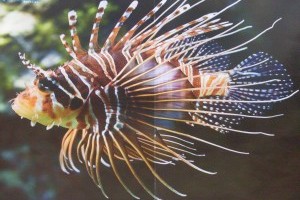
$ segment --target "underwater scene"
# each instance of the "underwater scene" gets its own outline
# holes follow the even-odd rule
[[[137,1],[131,0],[0,0],[0,200],[66,200],[125,199],[251,200],[256,199],[295,200],[300,198],[300,159],[300,98],[298,93],[300,80],[300,39],[299,12],[300,2],[295,1],[267,0],[256,1],[242,0],[141,0]]]

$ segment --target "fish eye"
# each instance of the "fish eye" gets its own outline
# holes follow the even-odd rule
[[[74,97],[72,100],[71,98],[70,107],[71,110],[75,110],[79,108],[83,105],[83,101],[77,97]]]
[[[42,78],[38,80],[38,86],[39,90],[40,90],[44,92],[48,92],[53,91],[56,87],[57,89],[56,81],[54,79],[46,78]]]

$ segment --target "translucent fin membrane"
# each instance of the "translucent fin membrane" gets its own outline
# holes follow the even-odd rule
[[[211,55],[216,55],[221,52],[225,51],[225,50],[221,45],[214,41],[210,41],[205,43],[197,48],[193,49],[180,57],[178,62],[186,62],[189,58],[192,59],[196,57],[201,57]],[[218,72],[226,70],[230,68],[230,60],[228,55],[225,55],[221,56],[217,56],[200,63],[195,64],[194,67],[200,71],[211,72]],[[166,61],[167,60],[175,54],[192,46],[194,42],[206,40],[208,38],[204,35],[201,35],[189,38],[188,38],[180,42],[177,42],[171,45],[169,49],[182,46],[181,48],[177,49],[172,52],[169,52],[165,57]]]
[[[107,48],[114,45],[115,39],[124,23],[130,16],[132,13],[136,8],[138,4],[138,1],[133,1],[129,6],[117,23],[109,36],[104,45],[103,48]]]
[[[196,104],[196,109],[207,112],[207,113],[201,113],[193,114],[194,117],[199,119],[205,123],[223,127],[231,128],[232,126],[240,123],[241,119],[248,115],[257,116],[264,115],[266,111],[270,109],[274,103],[284,99],[294,93],[293,84],[283,65],[267,54],[262,52],[250,56],[233,69],[229,70],[231,82],[230,83],[228,96],[224,97],[211,97],[208,99]],[[236,115],[231,117],[229,113]],[[218,130],[222,132],[223,128]],[[228,113],[227,115],[223,113]]]
[[[169,1],[167,6],[167,0],[162,0],[118,41],[116,41],[123,25],[137,7],[139,1],[132,1],[112,30],[102,47],[98,45],[99,26],[108,3],[104,0],[99,3],[92,29],[88,52],[81,47],[76,27],[77,15],[75,11],[70,11],[68,17],[72,40],[71,46],[66,42],[64,34],[60,37],[65,49],[73,59],[67,70],[63,66],[59,68],[66,81],[77,94],[81,92],[72,81],[77,79],[88,88],[88,99],[85,103],[88,107],[82,118],[90,123],[82,130],[70,129],[63,138],[59,160],[62,170],[67,173],[79,171],[73,159],[73,153],[77,153],[78,160],[85,165],[86,170],[93,181],[101,190],[104,196],[108,197],[102,183],[101,170],[103,165],[111,168],[116,178],[128,193],[135,199],[139,199],[120,171],[119,163],[123,164],[144,190],[154,199],[160,199],[142,178],[133,162],[142,161],[158,182],[179,196],[187,196],[172,187],[155,171],[154,164],[175,165],[178,160],[198,171],[212,175],[217,173],[195,165],[192,158],[203,156],[193,147],[195,141],[227,151],[240,154],[248,154],[247,152],[239,151],[202,139],[200,135],[192,135],[179,131],[178,127],[187,124],[199,129],[199,126],[211,128],[222,133],[231,132],[258,135],[273,135],[268,133],[239,130],[236,126],[245,118],[273,118],[281,115],[264,116],[274,103],[284,100],[294,95],[292,81],[283,66],[269,55],[261,52],[251,56],[232,69],[230,62],[231,55],[247,49],[247,45],[274,27],[279,18],[268,28],[242,43],[227,49],[218,44],[221,39],[230,37],[252,26],[241,27],[244,21],[235,24],[221,20],[218,16],[241,1],[235,1],[225,8],[194,19],[170,30],[164,30],[171,23],[205,1],[198,1],[190,5],[187,0]],[[47,74],[43,70],[33,65],[25,59],[25,55],[19,54],[23,64],[38,74]]]

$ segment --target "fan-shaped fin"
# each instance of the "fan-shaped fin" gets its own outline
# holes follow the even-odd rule
[[[293,84],[283,65],[267,54],[262,52],[260,52],[249,57],[242,62],[238,66],[231,70],[229,70],[230,78],[230,82],[228,88],[229,91],[228,96],[222,97],[219,96],[215,97],[206,97],[206,100],[197,103],[195,107],[198,110],[205,111],[208,113],[203,113],[191,114],[193,118],[198,119],[205,123],[229,128],[239,123],[242,118],[249,116],[257,116],[262,115],[271,108],[272,104],[284,99],[294,93],[292,88]],[[222,128],[217,130],[222,131]],[[234,116],[230,115],[231,112]]]

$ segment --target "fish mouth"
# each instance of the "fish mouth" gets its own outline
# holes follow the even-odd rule
[[[13,102],[11,108],[12,106],[12,108],[16,113],[17,114],[21,117],[28,118],[26,119],[32,120],[33,116],[35,115],[34,110],[34,108],[30,107],[28,103],[27,104],[25,100],[20,100],[20,98],[19,96],[15,98]]]
[[[30,119],[32,127],[37,123],[47,126],[47,130],[51,128],[55,125],[67,128],[77,128],[78,122],[74,118],[78,115],[79,111],[74,112],[68,109],[54,108],[49,108],[50,105],[45,105],[42,103],[46,97],[42,94],[35,90],[35,88],[29,88],[17,95],[17,97],[13,100],[11,105],[12,109],[16,112],[16,114],[23,118]],[[47,107],[48,106],[48,109],[44,109]],[[51,112],[48,110],[52,110]]]
[[[31,125],[33,126],[37,123],[39,123],[45,126],[46,126],[50,125],[54,123],[54,120],[49,118],[49,117],[41,113],[36,112],[35,108],[30,106],[30,104],[24,100],[21,100],[17,97],[13,103],[12,104],[12,108],[16,113],[18,115],[22,118],[25,118],[31,120]]]
[[[19,94],[14,100],[12,103],[12,108],[16,113],[18,115],[22,118],[24,118],[28,119],[32,121],[32,124],[35,124],[37,122],[46,126],[53,123],[53,119],[51,119],[46,115],[44,113],[40,112],[37,111],[38,103],[39,105],[38,99],[43,97],[39,97],[36,95],[31,95],[34,94],[32,90],[33,89],[27,89]]]

